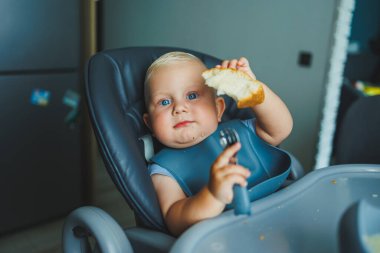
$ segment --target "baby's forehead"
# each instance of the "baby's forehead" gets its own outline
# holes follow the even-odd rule
[[[207,69],[207,68],[203,63],[203,62],[195,60],[185,60],[187,61],[181,60],[176,61],[168,62],[164,64],[158,65],[153,69],[151,71],[149,74],[149,80],[153,79],[156,76],[168,70],[170,71],[174,70],[174,74],[175,73],[182,71],[190,71],[200,76],[203,71]]]
[[[145,82],[145,96],[152,92],[152,88],[151,85],[153,81],[157,87],[157,76],[159,76],[162,71],[168,70],[168,69],[177,71],[179,65],[185,66],[188,65],[188,69],[191,70],[199,72],[199,77],[203,79],[201,76],[202,72],[207,69],[207,68],[204,63],[200,60],[196,59],[189,59],[183,60],[185,59],[176,60],[172,59],[174,60],[163,62],[165,63],[161,62],[160,64],[156,64],[149,69]],[[193,67],[196,66],[195,68]]]
[[[184,66],[188,65],[190,69],[190,67],[196,65],[206,68],[205,64],[200,60],[198,59],[173,59],[172,61],[168,61],[162,64],[157,65],[157,70],[158,70],[162,67],[172,68],[180,65],[184,65]]]

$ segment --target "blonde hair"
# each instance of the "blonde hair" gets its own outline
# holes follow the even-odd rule
[[[174,63],[183,62],[196,61],[204,65],[204,63],[197,57],[189,53],[182,52],[178,51],[174,51],[165,54],[161,56],[152,63],[148,69],[146,73],[144,84],[144,93],[145,101],[146,105],[148,105],[147,103],[149,99],[149,82],[151,78],[151,77],[160,67],[169,65]]]

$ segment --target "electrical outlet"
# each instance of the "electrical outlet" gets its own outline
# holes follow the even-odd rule
[[[298,64],[303,67],[311,67],[312,61],[312,53],[310,52],[305,51],[301,51],[299,54],[298,59]]]

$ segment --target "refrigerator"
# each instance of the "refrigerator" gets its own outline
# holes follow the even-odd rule
[[[83,138],[81,132],[82,117],[80,108],[81,100],[82,73],[81,62],[82,53],[81,28],[81,0],[0,0],[0,167],[0,234],[12,230],[63,216],[83,203],[85,182],[82,155]]]

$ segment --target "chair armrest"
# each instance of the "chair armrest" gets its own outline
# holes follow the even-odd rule
[[[129,253],[134,252],[126,235],[122,229],[114,219],[104,211],[102,209],[95,207],[88,206],[84,207],[81,207],[75,210],[66,218],[63,230],[63,253],[85,253],[92,252],[91,248],[88,242],[88,237],[91,236],[96,239],[97,245],[101,252],[114,253]]]
[[[174,237],[165,233],[147,228],[139,227],[134,227],[132,228],[126,228],[125,232],[130,241],[133,248],[136,252],[162,253],[166,253],[169,252],[172,246],[177,238]]]

